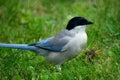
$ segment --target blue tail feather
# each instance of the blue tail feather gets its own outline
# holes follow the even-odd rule
[[[34,46],[31,46],[27,44],[10,44],[0,43],[0,47],[7,48],[12,48],[25,50],[31,50],[35,51],[39,49],[38,48]]]

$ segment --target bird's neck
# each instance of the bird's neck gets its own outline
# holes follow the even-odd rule
[[[86,26],[87,25],[83,25],[81,26],[77,26],[73,29],[69,31],[72,32],[76,34],[77,33],[85,32]]]

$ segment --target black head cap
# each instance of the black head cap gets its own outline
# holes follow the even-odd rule
[[[70,30],[77,26],[82,25],[86,25],[93,24],[93,22],[91,22],[86,19],[82,17],[75,17],[71,19],[68,23],[66,29],[69,30]]]

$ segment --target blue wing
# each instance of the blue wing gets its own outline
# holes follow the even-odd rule
[[[41,40],[41,41],[34,44],[34,46],[47,50],[50,51],[58,52],[66,50],[62,48],[64,48],[64,47],[69,41],[71,37],[71,35],[67,33],[70,33],[67,31],[62,31],[62,32],[55,36],[56,37],[51,37],[44,40]]]
[[[35,46],[43,49],[56,52],[60,52],[62,50],[63,46],[58,45],[54,45],[54,43],[51,43],[51,42],[53,38],[49,38],[44,40],[43,40],[35,44]]]

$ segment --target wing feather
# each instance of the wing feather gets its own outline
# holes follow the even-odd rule
[[[57,35],[53,37],[48,38],[44,40],[40,40],[42,41],[36,43],[35,45],[34,43],[34,46],[44,49],[50,51],[58,52],[63,51],[63,47],[69,42],[73,35],[70,33],[68,32],[70,31],[65,30],[63,31]]]

